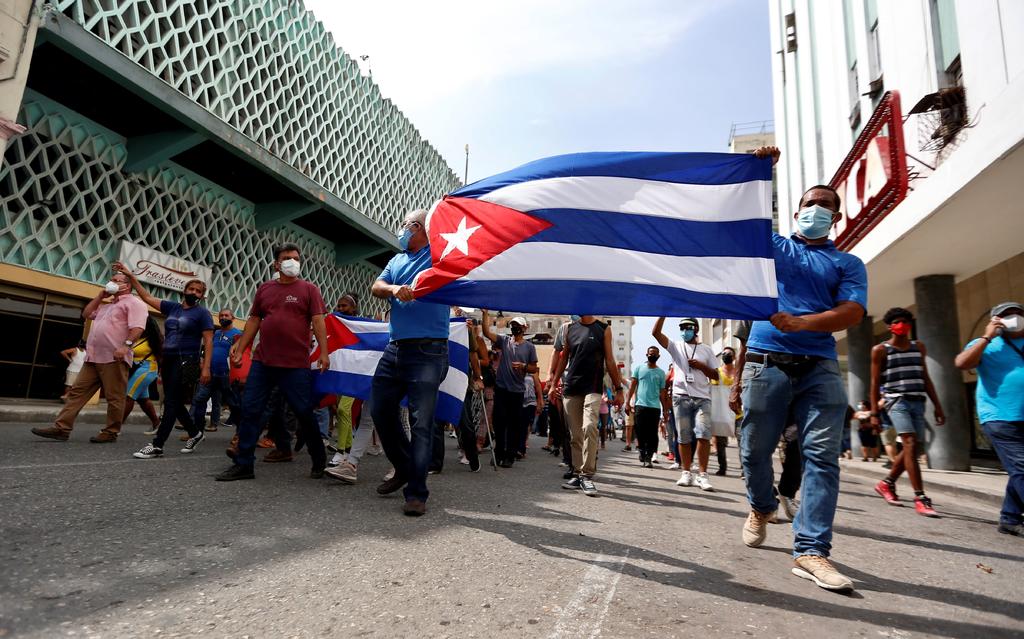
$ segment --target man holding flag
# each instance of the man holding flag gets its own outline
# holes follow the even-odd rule
[[[372,416],[386,454],[395,469],[394,477],[378,485],[377,492],[382,495],[390,494],[405,486],[403,512],[411,517],[425,515],[428,493],[426,480],[432,453],[432,431],[439,388],[448,371],[449,305],[414,300],[413,281],[419,273],[431,267],[431,250],[426,231],[426,210],[411,211],[405,218],[399,237],[402,252],[392,258],[372,287],[372,295],[390,302],[389,342],[376,368],[372,386]],[[404,399],[408,400],[411,440],[406,437],[400,418],[400,407]]]

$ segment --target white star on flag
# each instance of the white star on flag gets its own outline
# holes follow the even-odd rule
[[[469,254],[468,240],[481,226],[479,225],[466,228],[467,220],[465,216],[463,216],[456,231],[451,233],[440,233],[441,237],[448,243],[440,258],[442,260],[454,250],[457,249],[465,255]]]

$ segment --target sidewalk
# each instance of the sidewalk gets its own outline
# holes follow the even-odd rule
[[[46,424],[52,424],[64,404],[58,400],[34,400],[0,399],[0,422],[10,422],[35,425]],[[87,405],[81,412],[76,420],[76,424],[105,424],[107,405],[102,399],[97,405]],[[150,422],[140,408],[136,407],[125,424],[149,426]]]
[[[998,507],[1002,504],[1008,475],[1002,470],[972,465],[971,472],[937,470],[922,467],[922,473],[926,492],[960,496],[979,500]],[[888,471],[882,468],[882,459],[875,463],[855,460],[840,460],[842,473],[866,479],[877,481],[885,477]],[[912,497],[913,492],[904,472],[897,485],[898,493],[905,499]]]

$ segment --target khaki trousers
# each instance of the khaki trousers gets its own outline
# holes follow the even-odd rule
[[[571,435],[571,447],[573,468],[579,474],[590,478],[596,473],[598,444],[598,429],[601,393],[591,393],[586,395],[566,396],[562,399],[565,410],[565,418],[568,423]]]
[[[106,426],[101,430],[117,437],[121,429],[124,413],[127,383],[129,375],[129,367],[126,362],[99,363],[85,362],[68,394],[66,401],[55,422],[55,427],[70,434],[74,426],[74,422],[81,410],[95,393],[102,387],[107,401],[107,415]]]

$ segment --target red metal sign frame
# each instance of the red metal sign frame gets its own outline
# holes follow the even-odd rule
[[[848,154],[829,183],[834,189],[845,183],[858,164],[865,161],[865,155],[869,147],[884,127],[888,127],[888,142],[886,152],[889,163],[890,175],[883,187],[873,196],[864,202],[859,212],[851,219],[847,213],[846,193],[840,193],[844,200],[843,211],[845,226],[834,242],[838,249],[847,251],[859,242],[906,197],[908,186],[908,173],[903,133],[903,126],[900,95],[898,91],[892,90],[884,95]],[[859,192],[865,185],[858,185]]]

